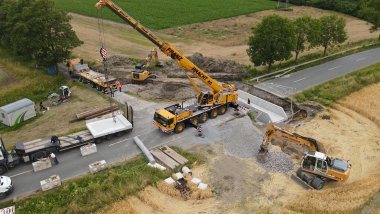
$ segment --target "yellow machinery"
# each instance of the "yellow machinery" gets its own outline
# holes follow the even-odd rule
[[[185,107],[183,105],[177,104],[158,110],[155,113],[153,122],[164,132],[174,132],[178,133],[182,132],[187,125],[193,126],[198,124],[198,122],[204,122],[209,118],[214,118],[225,113],[230,105],[231,107],[237,108],[238,95],[234,85],[230,84],[220,84],[212,78],[188,59],[172,45],[159,39],[151,32],[130,16],[122,9],[111,0],[101,0],[95,5],[99,9],[105,6],[107,7],[155,45],[166,55],[175,60],[180,67],[191,73],[209,87],[212,90],[198,93],[197,102],[193,105]]]
[[[301,167],[298,169],[296,174],[299,181],[301,181],[307,186],[311,188],[318,189],[322,189],[325,182],[330,180],[339,181],[344,181],[348,179],[350,173],[351,165],[349,161],[336,158],[332,158],[321,152],[321,147],[315,139],[307,137],[302,136],[298,134],[289,132],[278,127],[270,123],[267,128],[264,138],[263,142],[260,148],[259,154],[261,157],[265,156],[268,152],[268,148],[271,141],[273,137],[276,137],[305,146],[309,149],[308,153],[304,156],[301,163]]]
[[[151,82],[151,80],[156,78],[156,75],[152,74],[151,72],[147,70],[149,67],[152,60],[154,60],[154,66],[157,67],[163,67],[163,65],[160,61],[159,63],[157,49],[155,48],[153,48],[148,55],[143,63],[140,63],[135,66],[135,71],[131,72],[131,79],[133,83],[140,83]]]

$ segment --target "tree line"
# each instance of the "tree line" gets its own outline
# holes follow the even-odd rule
[[[323,47],[325,56],[328,48],[344,42],[347,38],[347,34],[345,30],[345,20],[341,17],[336,16],[336,15],[324,16],[318,19],[307,16],[301,17],[294,20],[293,21],[287,18],[276,15],[270,15],[263,18],[262,23],[261,21],[253,31],[253,35],[249,39],[247,52],[251,60],[256,66],[263,65],[268,65],[268,69],[269,71],[274,62],[287,60],[292,57],[292,52],[295,52],[295,61],[297,61],[299,54],[305,50],[319,46]]]
[[[78,46],[82,43],[76,35],[69,22],[70,18],[67,13],[56,9],[52,0],[0,0],[0,46],[17,55],[29,60],[34,60],[40,66],[46,67],[53,66],[62,61],[70,56],[72,49]]]
[[[369,22],[373,24],[370,30],[375,31],[379,29],[380,25],[380,0],[289,0],[290,3],[297,5],[302,5],[315,7],[323,9],[332,10],[364,19]],[[380,33],[379,35],[379,41],[380,39]]]

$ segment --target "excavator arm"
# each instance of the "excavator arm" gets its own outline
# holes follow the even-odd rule
[[[262,146],[261,144],[259,154],[266,154],[268,151],[269,144],[270,144],[273,137],[278,137],[287,141],[293,142],[307,147],[310,151],[321,151],[321,149],[319,145],[315,139],[299,135],[300,134],[289,132],[273,124],[268,124],[266,132],[263,141]]]
[[[204,83],[213,90],[214,95],[218,95],[225,87],[227,91],[228,90],[234,90],[234,86],[230,85],[223,86],[219,84],[216,80],[212,79],[208,74],[198,67],[188,59],[179,51],[173,46],[166,42],[162,41],[151,32],[142,25],[140,23],[130,16],[122,9],[111,0],[101,0],[96,4],[96,8],[100,9],[105,6],[107,7],[126,22],[141,34],[149,40],[154,44],[166,55],[175,60],[180,67],[190,72]]]

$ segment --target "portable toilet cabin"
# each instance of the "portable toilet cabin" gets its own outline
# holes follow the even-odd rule
[[[4,106],[0,107],[0,121],[4,124],[8,126],[13,126],[33,117],[36,116],[35,107],[35,106],[34,102],[26,98],[25,98],[9,104],[8,104]]]

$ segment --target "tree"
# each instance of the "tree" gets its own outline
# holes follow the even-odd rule
[[[277,15],[272,15],[264,17],[262,21],[253,31],[254,35],[249,38],[249,40],[247,52],[250,57],[250,59],[256,66],[261,65],[268,65],[268,72],[275,61],[280,61],[289,59],[292,56],[290,52],[294,50],[294,42],[295,40],[294,29],[291,21],[286,18],[281,17]]]
[[[343,43],[347,38],[347,34],[345,30],[345,20],[341,17],[336,16],[338,15],[332,15],[328,16],[324,16],[320,18],[320,28],[319,43],[323,48],[324,46],[324,57],[326,54],[327,48],[335,46],[337,44]]]
[[[303,17],[298,18],[292,23],[294,24],[295,34],[295,40],[296,42],[295,47],[295,51],[296,55],[295,58],[295,62],[297,61],[299,54],[299,53],[303,52],[306,48],[309,49],[318,45],[318,38],[320,26],[319,24],[319,20],[311,18],[310,16],[305,16]]]
[[[4,4],[8,6],[8,11],[5,20],[5,34],[3,41],[7,42],[9,47],[18,55],[31,59],[35,59],[38,64],[46,67],[54,65],[69,57],[72,49],[78,46],[82,43],[78,38],[69,23],[70,17],[65,13],[54,8],[54,1],[48,0],[24,0],[12,1],[12,4]]]
[[[373,24],[373,25],[370,29],[370,31],[375,31],[380,28],[380,0],[362,0],[361,3],[361,8],[359,12],[359,15],[365,19]],[[380,40],[380,33],[378,39]]]

